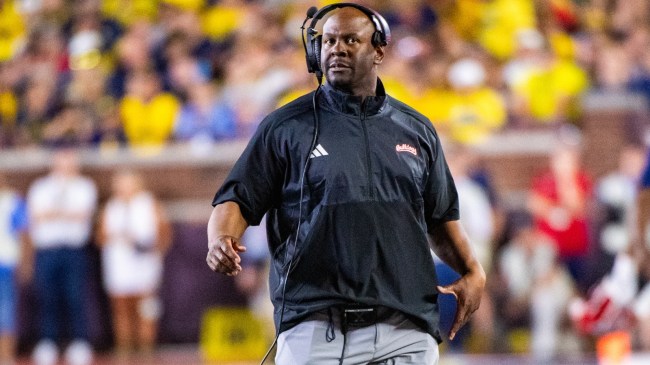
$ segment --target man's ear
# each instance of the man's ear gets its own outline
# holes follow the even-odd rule
[[[383,46],[378,46],[376,47],[375,48],[375,52],[374,65],[378,65],[381,64],[385,55],[384,48]]]

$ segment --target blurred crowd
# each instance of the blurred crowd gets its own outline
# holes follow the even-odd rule
[[[631,92],[650,99],[650,2],[643,0],[380,0],[360,2],[384,14],[394,35],[379,73],[389,94],[423,112],[444,137],[450,165],[460,192],[462,221],[490,278],[481,308],[464,334],[448,347],[481,351],[531,351],[543,362],[559,353],[589,349],[589,341],[613,329],[634,329],[634,347],[650,350],[650,262],[647,258],[647,213],[650,176],[642,177],[648,150],[634,140],[620,152],[620,167],[603,178],[590,177],[582,165],[581,98],[588,92]],[[0,148],[63,147],[119,148],[124,147],[160,147],[181,141],[200,146],[226,140],[248,138],[268,112],[317,86],[314,77],[307,73],[300,29],[308,7],[325,5],[332,1],[277,0],[0,0]],[[116,175],[115,196],[102,213],[97,240],[106,256],[103,262],[106,291],[110,296],[117,352],[125,353],[136,345],[150,352],[161,305],[153,294],[160,276],[160,257],[168,245],[166,227],[154,224],[162,217],[154,198],[143,190],[140,178],[129,171]],[[552,129],[559,138],[544,173],[534,178],[524,207],[516,211],[506,210],[471,147],[506,129]],[[8,186],[6,204],[1,201],[8,237],[28,229],[28,212],[32,239],[52,237],[46,221],[39,234],[36,199],[27,207]],[[237,285],[257,302],[264,274],[262,252],[251,265],[256,275],[243,275]],[[111,265],[142,266],[151,268],[140,283],[124,280],[125,273]],[[92,181],[82,180],[89,202],[72,201],[86,210],[84,217],[95,215],[96,197]],[[78,242],[41,242],[41,246],[78,245],[90,235],[78,222]],[[45,340],[35,350],[46,360],[59,350]],[[0,252],[0,268],[16,266],[17,253]],[[45,297],[48,280],[64,280],[36,269]],[[77,357],[89,356],[81,329]],[[127,209],[135,211],[144,222],[124,220]],[[453,274],[440,263],[441,280],[453,280]],[[12,347],[13,338],[0,337],[0,350]],[[66,231],[59,221],[50,228]],[[65,303],[76,304],[73,292]]]
[[[300,27],[309,6],[322,6],[332,1],[278,0],[73,0],[1,0],[0,5],[0,139],[1,147],[54,146],[159,146],[180,140],[201,143],[250,136],[261,118],[276,107],[313,88],[316,81],[306,72]],[[380,72],[389,93],[426,114],[442,133],[464,144],[478,143],[503,128],[546,127],[563,123],[580,124],[580,99],[589,89],[627,90],[650,96],[650,34],[648,28],[648,2],[643,0],[412,0],[396,2],[359,1],[383,13],[392,29],[393,39]]]
[[[647,147],[633,143],[627,144],[619,151],[618,166],[598,178],[591,176],[584,166],[584,137],[576,127],[562,127],[557,135],[545,168],[533,176],[522,207],[510,208],[495,194],[489,176],[481,167],[480,158],[468,147],[453,143],[446,153],[459,192],[461,219],[477,254],[488,274],[488,286],[479,310],[458,343],[451,342],[451,350],[527,352],[539,363],[552,363],[559,356],[569,356],[595,350],[601,336],[623,330],[631,348],[641,351],[650,351],[650,343],[647,336],[650,330],[650,207],[650,154]],[[438,271],[443,283],[459,277],[443,264],[438,262]],[[451,323],[454,312],[443,308],[443,325]]]

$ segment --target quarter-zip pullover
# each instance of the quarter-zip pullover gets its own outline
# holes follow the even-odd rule
[[[326,84],[316,97],[320,125],[316,151],[308,151],[314,131],[312,93],[303,96],[270,114],[262,123],[213,200],[213,205],[229,201],[237,202],[246,221],[255,226],[267,212],[267,231],[272,260],[270,276],[271,297],[275,307],[276,326],[282,331],[290,328],[311,313],[334,305],[356,303],[385,306],[401,311],[439,340],[436,272],[426,235],[438,224],[459,218],[457,193],[434,128],[426,118],[408,106],[386,95],[382,83],[378,80],[376,96],[362,98],[343,93]],[[310,156],[301,203],[301,177],[304,164]],[[293,259],[292,269],[288,276],[284,299],[282,292],[288,261]],[[282,323],[278,323],[283,299],[285,310]]]

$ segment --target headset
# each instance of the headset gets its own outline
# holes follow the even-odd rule
[[[334,10],[346,7],[351,7],[359,10],[365,14],[371,21],[375,27],[375,31],[372,36],[371,41],[373,46],[377,47],[382,46],[387,46],[391,40],[391,32],[387,22],[379,13],[371,9],[355,3],[336,3],[325,6],[319,10],[315,7],[311,7],[307,12],[307,16],[301,28],[303,31],[303,45],[305,49],[307,68],[310,73],[315,73],[320,84],[322,81],[323,72],[321,68],[321,56],[322,36],[316,28],[318,21],[327,14]],[[313,19],[307,29],[307,39],[305,42],[304,30],[304,26],[309,19]]]

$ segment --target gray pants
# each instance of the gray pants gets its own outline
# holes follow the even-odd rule
[[[376,324],[359,328],[351,328],[345,336],[341,333],[339,320],[334,315],[334,335],[333,337],[328,314],[320,312],[309,317],[296,326],[280,334],[275,361],[276,365],[332,365],[339,364],[339,359],[343,353],[345,365],[358,364],[389,365],[416,364],[421,365],[437,365],[439,356],[438,345],[435,339],[400,313],[395,313],[385,320]]]

